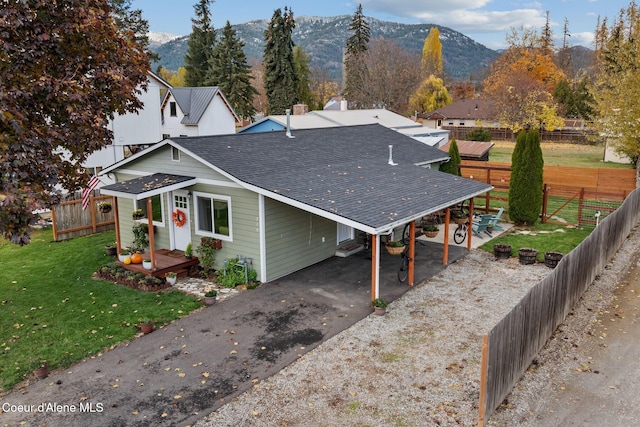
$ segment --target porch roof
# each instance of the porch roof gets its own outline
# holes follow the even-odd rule
[[[140,200],[160,194],[194,185],[197,181],[195,177],[177,175],[162,173],[156,173],[151,175],[135,178],[130,180],[109,185],[100,188],[102,194],[131,199]]]

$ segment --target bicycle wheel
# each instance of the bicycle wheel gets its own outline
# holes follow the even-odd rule
[[[410,231],[410,223],[406,224],[403,230],[402,238],[402,242],[406,245],[410,245],[409,244],[411,240]]]
[[[455,230],[454,235],[454,242],[458,244],[459,244],[463,243],[466,238],[467,232],[467,228],[464,224],[459,224]]]
[[[408,258],[404,253],[400,256],[402,257],[400,268],[397,275],[398,279],[401,283],[406,281],[408,276]]]

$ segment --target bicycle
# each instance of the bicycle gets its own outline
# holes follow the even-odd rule
[[[409,246],[406,244],[405,248],[401,254],[401,262],[400,267],[397,274],[398,280],[402,283],[406,281],[408,276],[408,269],[409,263],[412,259],[408,256]]]

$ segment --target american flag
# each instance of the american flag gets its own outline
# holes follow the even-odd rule
[[[89,181],[87,187],[82,189],[82,209],[85,210],[88,206],[90,202],[90,197],[91,193],[96,187],[100,182],[97,176],[93,174]]]

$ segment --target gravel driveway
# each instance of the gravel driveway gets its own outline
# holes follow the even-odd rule
[[[474,249],[470,254],[428,281],[419,285],[391,304],[387,316],[369,316],[321,345],[275,375],[255,384],[253,389],[237,397],[197,423],[197,427],[214,426],[290,426],[385,425],[430,426],[477,425],[481,336],[500,320],[529,289],[551,271],[542,264],[523,266],[515,258],[497,261],[489,254]],[[640,344],[637,323],[640,292],[637,254],[640,247],[640,236],[634,232],[581,300],[501,407],[488,421],[490,426],[639,425],[640,409],[635,403],[639,391],[638,358]]]

